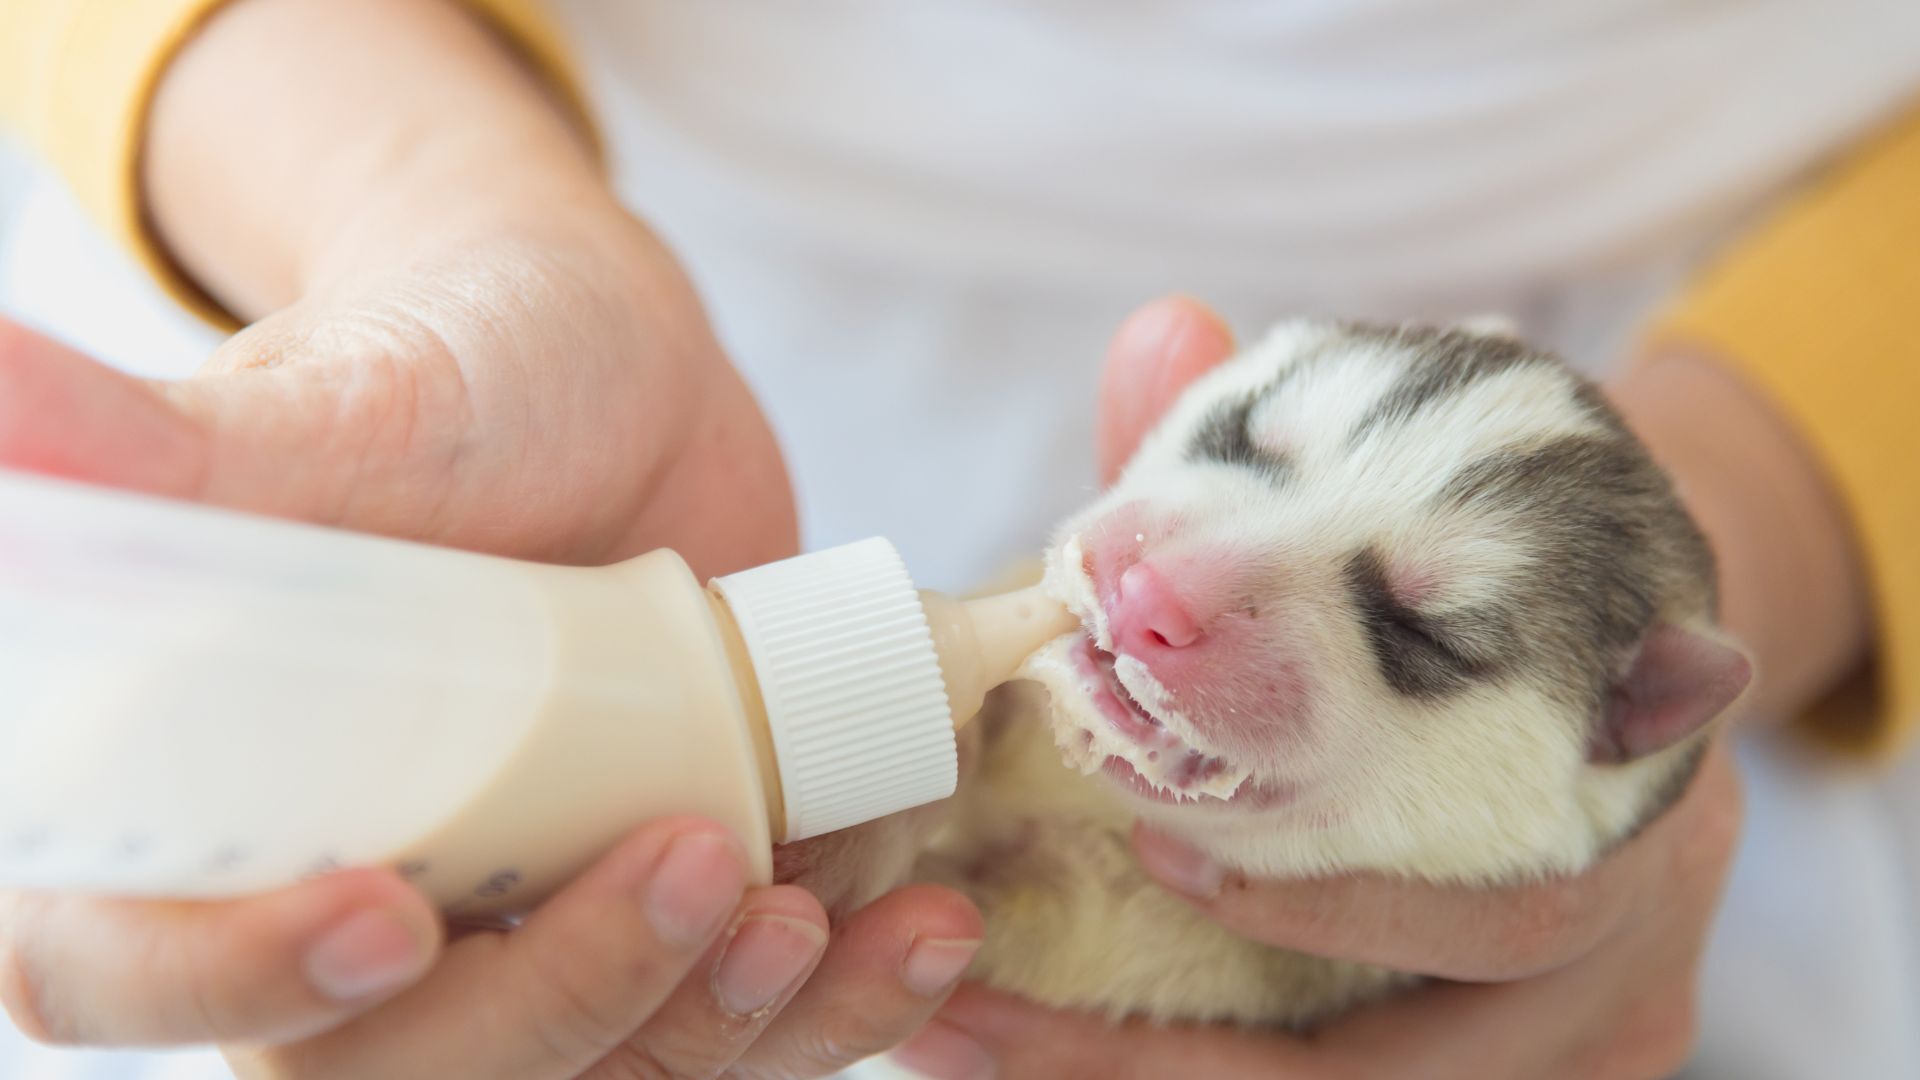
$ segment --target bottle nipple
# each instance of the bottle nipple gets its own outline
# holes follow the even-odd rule
[[[1036,586],[964,602],[940,593],[923,590],[920,595],[941,667],[955,729],[965,726],[980,710],[989,691],[1014,677],[1024,660],[1052,639],[1080,628],[1080,621],[1042,586]]]

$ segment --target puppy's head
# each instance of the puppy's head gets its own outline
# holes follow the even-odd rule
[[[1747,685],[1748,661],[1714,632],[1712,558],[1667,480],[1593,388],[1555,358],[1488,332],[1292,322],[1192,386],[1148,437],[1114,488],[1062,528],[1048,555],[1049,580],[1085,623],[1087,633],[1056,642],[1032,667],[1053,694],[1062,752],[1117,784],[1147,815],[1251,869],[1285,874],[1374,866],[1471,879],[1580,863],[1654,811],[1691,766],[1701,729]]]

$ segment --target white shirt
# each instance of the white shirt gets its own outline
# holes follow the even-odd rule
[[[922,585],[966,588],[1035,549],[1046,529],[1092,490],[1092,390],[1107,337],[1132,306],[1168,290],[1214,302],[1246,336],[1288,313],[1436,319],[1498,311],[1594,373],[1622,355],[1636,322],[1712,249],[1821,154],[1846,143],[1920,89],[1920,5],[1908,0],[1556,0],[1313,0],[1260,4],[1234,0],[973,0],[684,3],[558,0],[580,44],[623,192],[685,259],[730,352],[759,393],[790,457],[810,546],[884,533],[899,543]],[[1920,812],[1858,777],[1830,776],[1758,744],[1749,748],[1751,826],[1708,968],[1701,1076],[1920,1076],[1920,918],[1913,914]],[[0,265],[0,305],[117,362],[154,374],[186,374],[208,348],[44,181],[29,199]],[[110,1060],[37,1055],[4,1075],[61,1077],[54,1063]]]

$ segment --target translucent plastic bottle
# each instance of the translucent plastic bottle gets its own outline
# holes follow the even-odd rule
[[[641,823],[668,812],[708,815],[736,830],[766,880],[773,841],[798,840],[947,796],[955,786],[954,728],[1036,648],[1074,625],[1061,606],[1034,590],[966,603],[915,590],[892,547],[875,539],[700,584],[676,555],[662,550],[607,568],[556,567],[412,544],[0,472],[0,885],[185,897],[226,896],[270,888],[342,865],[394,865],[451,912],[525,910]]]

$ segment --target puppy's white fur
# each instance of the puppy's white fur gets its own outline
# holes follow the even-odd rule
[[[1417,422],[1368,426],[1360,422],[1406,377],[1410,356],[1387,341],[1349,335],[1327,323],[1283,323],[1252,349],[1199,381],[1170,410],[1109,493],[1065,525],[1047,560],[1056,580],[1078,565],[1079,530],[1125,503],[1143,499],[1286,571],[1291,634],[1314,657],[1314,736],[1252,763],[1255,777],[1298,790],[1286,804],[1256,810],[1207,799],[1177,805],[1138,799],[1103,777],[1064,768],[1045,719],[1047,696],[1080,693],[1061,665],[1046,690],[1029,683],[1002,688],[965,738],[963,792],[937,812],[857,830],[841,841],[850,857],[895,867],[924,847],[914,876],[963,889],[983,906],[989,931],[971,975],[1046,1004],[1157,1018],[1300,1026],[1412,980],[1399,973],[1259,946],[1229,934],[1147,879],[1130,852],[1130,827],[1142,817],[1251,877],[1296,878],[1372,870],[1469,885],[1506,882],[1581,870],[1645,819],[1697,750],[1698,736],[1624,765],[1589,761],[1589,731],[1550,672],[1522,673],[1431,700],[1415,700],[1383,683],[1362,628],[1345,611],[1338,555],[1369,545],[1404,567],[1445,567],[1424,603],[1442,610],[1469,608],[1537,569],[1514,517],[1497,505],[1464,508],[1437,498],[1462,465],[1502,448],[1604,433],[1570,377],[1554,368],[1521,365],[1479,378],[1427,405]],[[1269,387],[1294,364],[1303,365],[1247,416],[1254,439],[1291,463],[1286,499],[1253,470],[1195,462],[1188,451],[1194,432],[1223,402]],[[1112,648],[1103,613],[1088,588],[1061,583],[1099,645]],[[1710,614],[1696,597],[1659,613],[1662,620],[1711,636]],[[887,884],[872,873],[862,887],[841,894],[855,904]],[[1339,349],[1341,363],[1315,361]]]

